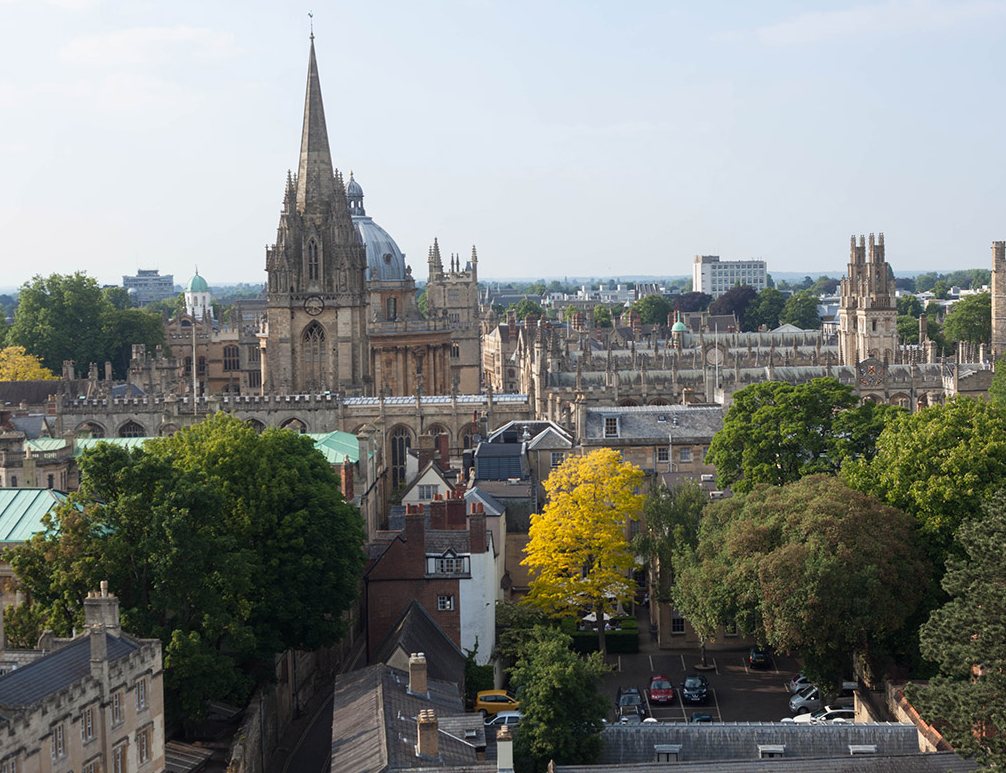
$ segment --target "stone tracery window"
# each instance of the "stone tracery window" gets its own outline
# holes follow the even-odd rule
[[[304,370],[304,385],[309,388],[320,388],[324,385],[327,359],[326,342],[326,336],[323,327],[315,321],[310,324],[304,331],[302,338]]]
[[[308,244],[308,276],[309,280],[317,280],[320,275],[319,265],[318,246],[315,240],[311,239]]]
[[[234,371],[240,369],[240,362],[239,349],[237,345],[226,345],[223,351],[223,371]]]

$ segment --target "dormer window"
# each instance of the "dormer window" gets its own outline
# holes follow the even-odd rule
[[[469,555],[459,555],[452,549],[448,549],[445,553],[440,556],[427,556],[427,574],[466,574],[470,573]]]
[[[604,418],[604,438],[615,438],[619,437],[619,420],[617,416],[608,416]]]

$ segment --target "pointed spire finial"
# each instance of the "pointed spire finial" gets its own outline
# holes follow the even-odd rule
[[[310,21],[310,40],[312,41],[314,40],[313,25],[313,12],[309,12],[308,14]]]

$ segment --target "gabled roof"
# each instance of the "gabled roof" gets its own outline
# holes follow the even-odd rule
[[[0,706],[7,708],[16,708],[35,705],[51,694],[65,688],[90,674],[90,637],[82,635],[62,648],[27,665],[12,671],[0,678]],[[139,644],[124,636],[115,636],[105,633],[109,661],[113,662],[139,649]]]
[[[453,483],[449,482],[445,476],[440,464],[435,460],[430,460],[416,476],[412,481],[411,480],[401,494],[403,499],[414,489],[428,472],[432,471],[443,485],[447,491],[453,490]]]
[[[721,407],[648,406],[612,406],[603,408],[587,408],[583,440],[602,441],[606,442],[629,439],[643,441],[659,440],[672,442],[689,438],[710,438],[722,427],[725,410]],[[614,416],[619,418],[619,433],[617,438],[605,438],[605,418]]]
[[[426,655],[429,678],[460,684],[464,682],[465,656],[418,601],[413,599],[371,657],[371,663],[382,663],[389,664],[396,653],[403,654],[406,659],[413,653],[421,652]]]
[[[45,416],[41,414],[32,414],[28,416],[14,416],[10,417],[9,421],[14,430],[21,432],[25,435],[25,438],[30,440],[45,437],[51,437],[52,434],[47,420]]]
[[[33,535],[44,529],[42,520],[45,515],[66,498],[66,494],[55,490],[35,488],[21,488],[17,489],[0,489],[0,543],[9,542],[17,543],[26,541]]]
[[[490,494],[478,486],[476,486],[465,492],[466,503],[470,503],[473,501],[481,502],[486,515],[498,516],[503,514],[505,510],[505,506],[497,500]]]

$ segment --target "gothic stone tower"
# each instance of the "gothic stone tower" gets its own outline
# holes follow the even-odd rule
[[[992,351],[995,358],[999,358],[1006,354],[1006,241],[994,241],[992,245],[992,255],[993,259],[992,276]]]
[[[885,261],[884,234],[880,233],[875,243],[874,234],[869,234],[869,250],[868,255],[864,237],[860,236],[858,246],[854,235],[851,239],[850,259],[847,275],[841,281],[841,300],[839,312],[840,328],[840,348],[844,365],[854,365],[870,357],[893,364],[897,344],[896,307],[893,272]]]
[[[266,249],[267,307],[265,332],[261,333],[263,390],[299,393],[318,390],[336,390],[351,394],[365,394],[371,387],[366,321],[366,254],[351,220],[342,178],[332,164],[312,34],[299,166],[295,178],[288,173],[285,195],[275,245]]]
[[[473,245],[471,257],[462,270],[460,255],[451,255],[449,272],[444,270],[438,242],[435,238],[428,257],[427,312],[431,319],[445,318],[451,333],[451,362],[452,380],[462,394],[474,394],[481,391],[481,323],[479,311],[479,295],[477,274],[478,260],[476,250]]]

